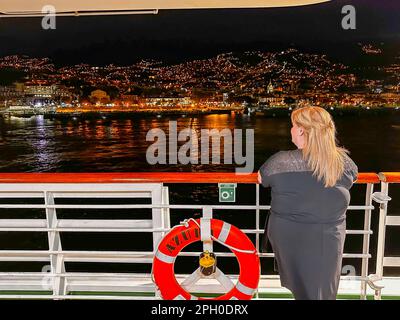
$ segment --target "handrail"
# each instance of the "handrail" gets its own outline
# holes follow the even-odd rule
[[[379,175],[379,177],[382,182],[395,183],[400,183],[400,172],[380,172]]]
[[[245,175],[233,173],[221,173],[217,172],[213,173],[172,172],[150,172],[128,173],[105,173],[100,173],[0,173],[0,183],[205,183],[230,183],[253,184],[258,184],[257,174],[255,173]],[[380,181],[378,174],[374,173],[359,173],[356,184],[379,183]],[[400,172],[398,175],[400,183]]]

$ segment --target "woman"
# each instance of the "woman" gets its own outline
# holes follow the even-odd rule
[[[291,117],[293,127],[291,128],[292,141],[299,149],[279,152],[269,158],[259,170],[259,179],[264,187],[271,186],[271,212],[268,224],[267,235],[275,254],[282,285],[293,292],[295,299],[332,300],[336,299],[340,277],[346,226],[346,211],[350,201],[349,190],[357,178],[358,168],[348,155],[348,151],[337,146],[335,125],[329,113],[321,107],[304,107],[293,111]]]

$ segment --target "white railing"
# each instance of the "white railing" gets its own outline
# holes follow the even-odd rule
[[[400,215],[388,215],[388,203],[391,199],[389,196],[389,184],[396,184],[400,183],[400,173],[380,173],[379,175],[381,183],[381,191],[376,200],[379,204],[379,214],[378,237],[376,264],[376,273],[371,275],[370,278],[369,284],[375,292],[374,298],[379,301],[382,297],[382,291],[384,288],[384,268],[389,267],[400,268],[400,256],[385,256],[386,232],[387,227],[400,227]]]
[[[41,262],[46,267],[40,272],[0,272],[0,298],[29,298],[35,292],[35,298],[58,299],[146,299],[160,298],[152,281],[150,269],[157,245],[165,233],[170,230],[170,210],[197,209],[210,218],[215,210],[227,212],[245,210],[254,216],[254,228],[241,230],[246,233],[255,235],[255,247],[260,250],[260,234],[264,233],[260,217],[261,211],[269,210],[270,206],[260,205],[260,189],[255,177],[239,180],[234,174],[216,175],[198,174],[202,179],[195,179],[193,174],[175,174],[166,179],[143,178],[133,174],[126,178],[98,179],[100,182],[86,182],[93,180],[78,176],[51,183],[40,183],[41,178],[18,180],[14,180],[8,176],[0,180],[0,199],[3,199],[0,208],[12,210],[25,209],[43,210],[46,218],[20,219],[0,219],[0,234],[15,232],[21,233],[30,232],[47,233],[48,250],[3,250],[0,246],[0,262]],[[168,187],[164,186],[163,182],[175,183],[215,183],[216,180],[224,182],[250,183],[255,185],[256,196],[255,205],[173,205],[169,203]],[[152,243],[148,243],[148,247],[153,249],[146,251],[70,251],[63,248],[60,234],[67,233],[152,233]],[[342,280],[358,281],[361,285],[360,298],[365,300],[367,292],[367,283],[374,285],[374,279],[368,276],[368,264],[371,257],[369,245],[372,232],[371,227],[371,213],[374,208],[372,204],[375,195],[373,191],[374,185],[380,179],[371,174],[359,179],[358,183],[366,183],[365,203],[361,205],[350,205],[348,213],[364,212],[364,228],[359,230],[347,230],[346,235],[363,236],[362,252],[344,254],[344,258],[361,259],[361,276],[343,276]],[[105,219],[61,219],[58,213],[63,209],[74,210],[124,210],[131,213],[145,209],[152,213],[150,219],[136,219],[132,218],[119,220]],[[73,272],[66,270],[66,263],[97,263],[144,264],[149,266],[149,271],[140,273],[102,272]],[[148,199],[149,204],[109,204],[59,204],[60,199],[90,199],[143,199]],[[262,274],[256,298],[273,286],[279,287],[279,277],[269,274]],[[223,288],[213,283],[193,285],[193,293],[223,293]],[[4,199],[41,199],[42,204],[15,204],[5,203]],[[181,252],[179,256],[198,257],[201,252]],[[231,252],[215,252],[218,257],[235,257]],[[260,253],[260,259],[270,259],[275,256],[271,253]],[[188,276],[179,274],[178,282]],[[234,282],[238,275],[229,275]],[[176,175],[182,175],[177,180]],[[130,183],[136,180],[140,183]]]
[[[152,232],[154,241],[148,247],[155,247],[162,237],[162,233],[170,229],[168,208],[152,208],[150,219],[118,220],[91,220],[59,219],[57,215],[57,209],[119,209],[123,210],[144,207],[139,205],[55,205],[56,199],[92,198],[107,198],[112,199],[119,198],[130,199],[135,198],[150,199],[151,203],[158,203],[163,204],[168,200],[166,190],[161,184],[77,184],[0,184],[0,198],[31,198],[42,199],[45,204],[35,205],[0,204],[0,208],[7,209],[41,209],[45,211],[46,219],[0,219],[0,232],[47,232],[49,250],[1,250],[0,255],[0,261],[27,262],[41,262],[48,263],[49,267],[46,272],[32,273],[0,273],[0,291],[51,291],[54,298],[78,298],[67,296],[68,292],[75,291],[105,291],[116,292],[121,291],[136,292],[144,292],[149,291],[148,286],[139,284],[135,287],[131,287],[128,280],[132,275],[117,274],[75,273],[66,272],[65,263],[70,262],[137,263],[152,263],[152,252],[82,251],[68,251],[62,249],[61,232]],[[14,297],[24,297],[18,293],[5,296]],[[45,297],[50,298],[50,296],[38,294],[37,298]]]

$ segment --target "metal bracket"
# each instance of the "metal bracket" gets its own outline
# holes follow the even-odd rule
[[[388,196],[388,195],[382,192],[374,192],[372,195],[372,200],[380,204],[380,208],[382,209],[386,206],[388,202],[392,200],[392,198]]]
[[[376,202],[382,204],[382,203],[386,204],[393,199],[384,193],[382,192],[374,192],[372,195],[372,199]]]

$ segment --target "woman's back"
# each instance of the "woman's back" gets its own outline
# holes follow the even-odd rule
[[[271,212],[282,218],[303,223],[333,223],[345,220],[346,211],[350,201],[349,189],[357,178],[358,168],[349,156],[345,155],[344,168],[344,172],[334,187],[325,188],[324,183],[312,175],[312,171],[308,166],[303,157],[301,149],[285,151],[278,152],[268,159],[260,169],[263,187],[271,186],[272,190],[271,197]]]
[[[261,182],[266,187],[271,185],[271,214],[268,221],[267,236],[273,249],[278,266],[282,285],[292,291],[296,299],[335,299],[338,290],[346,232],[346,213],[350,200],[349,190],[357,178],[358,168],[350,158],[346,149],[337,145],[335,125],[331,116],[327,111],[319,107],[296,108],[291,115],[292,126],[291,131],[292,141],[298,149],[289,151],[281,151],[270,157],[260,169]]]

